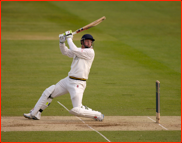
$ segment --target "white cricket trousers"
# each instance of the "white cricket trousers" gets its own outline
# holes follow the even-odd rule
[[[82,105],[82,100],[84,91],[86,87],[86,81],[83,81],[71,79],[68,77],[65,78],[61,80],[55,85],[55,89],[52,94],[51,97],[55,98],[56,97],[61,96],[65,94],[69,93],[72,101],[73,108],[76,107],[81,107]]]

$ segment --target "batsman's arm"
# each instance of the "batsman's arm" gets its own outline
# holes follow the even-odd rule
[[[62,44],[61,42],[59,45],[61,53],[64,55],[69,56],[67,57],[73,58],[74,57],[74,53],[69,49],[68,48],[65,44],[65,43]]]

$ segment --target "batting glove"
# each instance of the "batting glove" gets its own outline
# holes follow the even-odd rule
[[[59,34],[59,39],[60,43],[64,44],[63,43],[66,41],[66,36],[64,32],[63,34]]]
[[[73,39],[73,37],[72,30],[67,31],[65,32],[66,38],[70,38]]]

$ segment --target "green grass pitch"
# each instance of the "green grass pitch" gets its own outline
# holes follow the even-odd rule
[[[1,1],[1,116],[22,116],[24,112],[28,112],[35,104],[45,88],[57,83],[61,79],[66,77],[70,69],[72,59],[62,55],[59,49],[59,40],[58,35],[68,30],[76,30],[105,15],[107,19],[97,26],[78,34],[74,36],[74,41],[77,46],[80,46],[80,39],[83,34],[88,33],[92,34],[95,39],[94,47],[96,56],[92,66],[83,99],[83,103],[89,107],[102,112],[107,116],[155,116],[155,81],[159,80],[161,84],[160,90],[161,98],[161,116],[181,116],[181,5],[180,1],[76,1],[63,1],[15,2]],[[93,132],[1,132],[1,136],[2,142],[41,141],[56,142],[66,141],[101,142],[106,141],[97,134]],[[112,141],[121,142],[125,142],[129,141],[136,142],[162,142],[181,141],[181,131],[149,131],[143,132],[115,131],[101,132]],[[70,109],[72,107],[69,95],[68,94],[53,100],[50,107],[45,110],[43,115],[50,116],[69,116],[70,114],[65,110],[60,110],[60,105],[56,103],[59,101]],[[29,138],[34,135],[36,138]]]

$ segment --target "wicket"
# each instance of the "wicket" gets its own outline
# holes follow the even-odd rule
[[[156,84],[156,123],[160,123],[160,83],[157,79]]]

